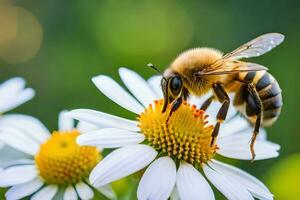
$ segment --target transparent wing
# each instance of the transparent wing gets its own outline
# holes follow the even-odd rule
[[[269,33],[260,36],[254,39],[243,45],[231,52],[223,56],[223,59],[228,59],[237,60],[242,58],[246,58],[255,57],[262,55],[268,52],[272,49],[276,47],[278,45],[283,42],[285,36],[279,33]]]
[[[214,67],[197,73],[195,75],[201,76],[206,75],[213,75],[232,74],[241,72],[260,71],[266,71],[269,69],[261,65],[254,63],[238,61],[234,61],[232,62],[228,62],[224,63],[218,67]]]

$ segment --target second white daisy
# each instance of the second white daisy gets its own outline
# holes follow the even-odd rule
[[[0,141],[24,153],[24,159],[14,160],[4,168],[0,175],[0,187],[10,187],[4,196],[9,200],[21,199],[30,195],[32,200],[39,199],[48,200],[55,199],[74,200],[79,199],[92,199],[94,195],[93,189],[90,186],[87,178],[91,171],[102,158],[99,148],[95,147],[79,146],[76,142],[76,137],[84,131],[93,130],[94,126],[86,123],[79,123],[76,127],[72,118],[66,116],[66,111],[62,111],[59,116],[59,129],[51,134],[43,124],[38,120],[30,116],[22,115],[8,114],[1,120],[0,137]],[[98,189],[103,193],[110,198],[115,198],[114,194],[110,188],[106,186]],[[61,197],[58,190],[62,189],[63,193]]]

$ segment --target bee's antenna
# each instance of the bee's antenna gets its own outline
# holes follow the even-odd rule
[[[151,63],[148,63],[147,66],[150,67],[156,71],[160,74],[162,74],[162,72],[155,66]]]
[[[156,66],[151,63],[148,63],[147,66],[155,70],[158,74],[162,75],[162,78],[166,80],[166,79],[163,75],[163,74]]]

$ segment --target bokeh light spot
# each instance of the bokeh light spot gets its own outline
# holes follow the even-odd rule
[[[293,155],[285,158],[281,160],[270,169],[267,175],[267,184],[272,193],[274,193],[275,197],[275,199],[292,200],[299,199],[299,194],[300,194],[299,190],[300,176],[300,153]]]
[[[0,58],[6,62],[12,64],[18,64],[27,61],[36,55],[41,46],[42,40],[42,35],[43,35],[41,26],[36,17],[32,15],[29,11],[22,8],[6,4],[2,4],[0,7]]]

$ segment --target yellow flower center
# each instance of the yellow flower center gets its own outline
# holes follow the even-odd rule
[[[157,150],[163,155],[167,155],[177,160],[184,160],[195,166],[201,166],[201,164],[206,162],[214,156],[217,148],[216,144],[211,145],[213,126],[208,124],[207,120],[208,114],[207,116],[203,110],[196,109],[197,106],[191,105],[184,101],[177,111],[175,111],[169,119],[168,123],[166,122],[170,111],[170,105],[165,113],[162,113],[163,103],[164,100],[154,101],[154,105],[150,104],[139,117],[139,126],[143,134],[145,135],[147,143]]]
[[[95,147],[79,146],[76,142],[76,138],[80,133],[76,130],[71,131],[61,132],[53,132],[52,136],[44,143],[40,147],[39,151],[35,157],[35,163],[40,175],[46,183],[51,184],[63,185],[74,184],[79,182],[84,179],[88,176],[90,172],[100,160],[101,156],[99,152]]]

